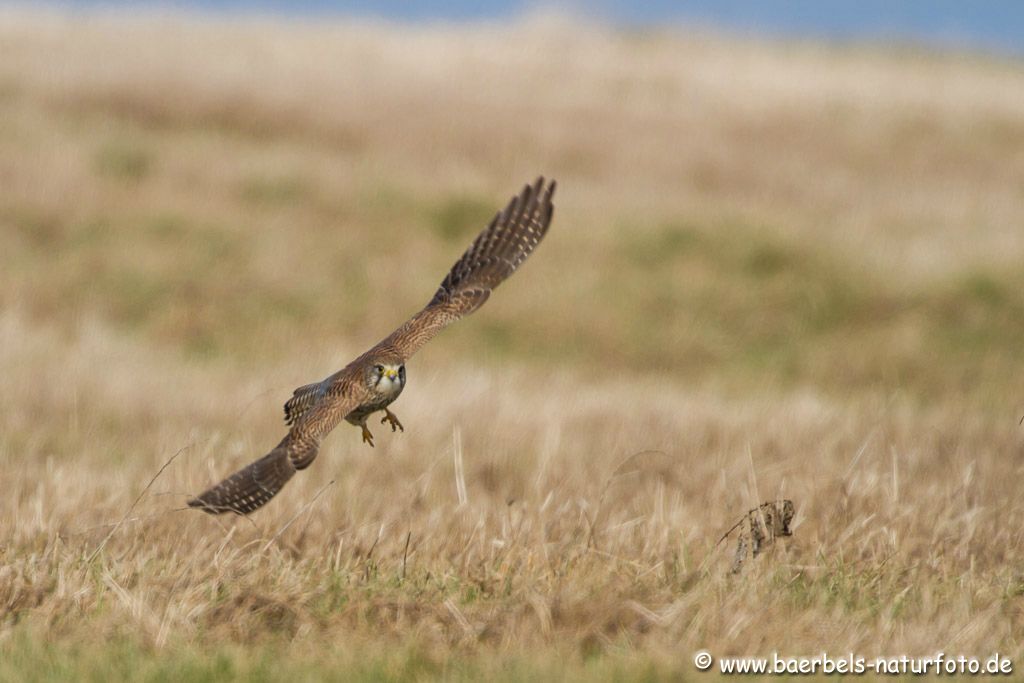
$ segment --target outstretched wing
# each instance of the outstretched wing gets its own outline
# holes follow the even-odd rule
[[[535,249],[547,232],[553,215],[552,199],[556,186],[555,180],[545,185],[544,177],[539,177],[534,184],[525,186],[477,237],[452,268],[428,305],[374,348],[390,348],[406,359],[448,325],[478,309],[488,298],[493,290],[513,273]]]
[[[278,493],[296,472],[309,466],[317,455],[321,440],[336,426],[347,413],[356,407],[365,397],[359,389],[359,383],[352,381],[353,374],[346,369],[329,382],[322,398],[314,405],[305,408],[283,440],[268,454],[233,474],[188,502],[189,506],[201,509],[212,514],[228,512],[247,514],[261,507]]]

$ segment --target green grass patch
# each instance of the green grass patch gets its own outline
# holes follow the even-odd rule
[[[94,157],[94,167],[99,175],[123,181],[139,181],[144,179],[152,172],[155,159],[154,153],[137,142],[125,140],[107,142],[97,150]]]
[[[275,176],[254,176],[246,179],[239,185],[239,195],[246,203],[258,205],[289,206],[308,200],[313,194],[313,186],[307,178],[297,175],[277,175]]]
[[[449,680],[458,681],[610,680],[626,682],[635,681],[686,680],[686,657],[672,664],[629,655],[627,650],[607,654],[598,646],[587,652],[566,654],[557,650],[494,652],[470,649],[440,654],[413,638],[405,644],[312,642],[308,639],[271,641],[252,647],[224,641],[216,644],[190,644],[176,641],[159,648],[122,633],[97,641],[84,640],[58,641],[20,629],[0,649],[0,680],[46,683],[53,681],[180,681],[220,683],[231,681],[330,680],[365,681]]]
[[[951,276],[950,281],[912,289],[884,279],[831,252],[787,238],[776,228],[734,220],[711,223],[674,222],[658,227],[624,224],[618,231],[618,250],[625,258],[618,266],[606,265],[609,276],[601,282],[592,302],[578,302],[573,325],[550,325],[540,344],[556,357],[570,334],[586,334],[588,343],[573,346],[596,363],[617,359],[626,365],[668,372],[687,379],[710,377],[740,383],[801,383],[844,390],[886,385],[927,396],[941,386],[946,391],[970,381],[971,368],[980,370],[975,379],[1005,384],[994,368],[1017,368],[1018,340],[1024,337],[1024,282],[1013,273],[986,271]]]
[[[494,199],[471,196],[457,196],[446,199],[430,209],[428,215],[429,223],[435,234],[451,244],[469,240],[485,227],[495,215]]]

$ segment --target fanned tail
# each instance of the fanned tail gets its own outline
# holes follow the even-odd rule
[[[265,456],[233,474],[188,502],[189,507],[199,508],[210,514],[217,514],[231,512],[242,515],[252,512],[270,501],[295,474],[298,468],[289,454],[286,446],[280,445]]]

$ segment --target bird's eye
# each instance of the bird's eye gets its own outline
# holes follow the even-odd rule
[[[384,369],[384,366],[380,364],[376,364],[378,365],[375,365],[375,370],[376,370],[378,374],[383,373]]]

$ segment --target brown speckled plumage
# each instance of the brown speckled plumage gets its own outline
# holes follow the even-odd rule
[[[534,185],[524,187],[478,236],[452,268],[427,306],[382,341],[338,372],[322,381],[300,387],[285,405],[285,419],[291,430],[271,452],[189,501],[189,505],[211,513],[233,512],[247,514],[261,507],[280,491],[296,472],[309,466],[316,457],[321,440],[346,417],[364,419],[369,409],[383,410],[397,394],[384,401],[369,382],[370,369],[380,364],[401,365],[426,343],[448,325],[480,307],[500,283],[511,275],[533,251],[547,232],[553,213],[554,180],[546,185],[543,178],[538,178]]]

